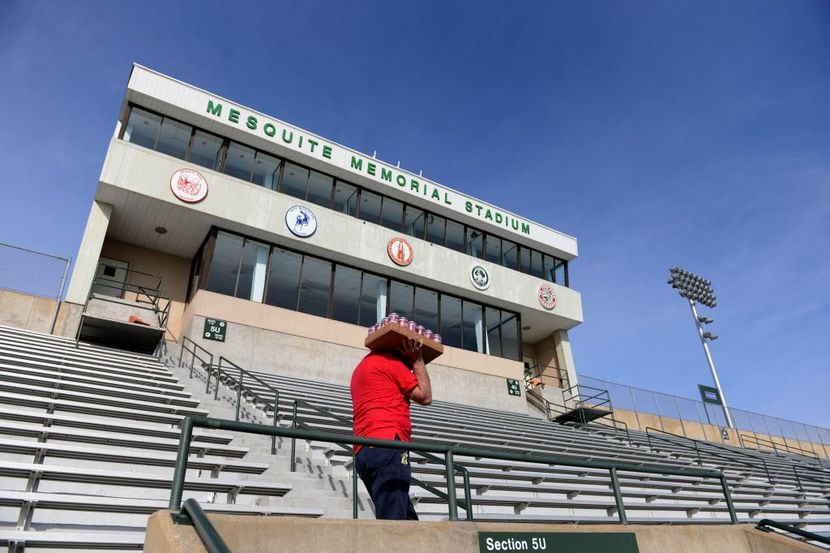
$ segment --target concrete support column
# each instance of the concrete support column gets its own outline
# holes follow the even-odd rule
[[[93,281],[112,212],[112,206],[95,200],[92,205],[79,251],[76,260],[72,276],[66,296],[66,302],[78,304],[85,304]]]
[[[567,373],[570,387],[574,386],[578,384],[578,379],[573,357],[572,351],[569,340],[568,332],[565,330],[558,330],[553,333],[555,348],[555,352],[559,368]]]

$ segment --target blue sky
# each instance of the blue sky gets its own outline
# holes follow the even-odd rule
[[[74,258],[132,63],[137,62],[362,151],[371,153],[429,178],[579,238],[580,255],[570,270],[572,286],[582,293],[585,323],[570,333],[577,370],[591,376],[690,397],[711,380],[687,305],[666,283],[669,267],[679,265],[711,279],[718,298],[712,329],[721,338],[711,347],[728,400],[734,406],[830,427],[830,258],[830,64],[830,3],[823,1],[720,1],[358,2],[59,2],[3,0],[0,28],[0,189],[0,241]]]

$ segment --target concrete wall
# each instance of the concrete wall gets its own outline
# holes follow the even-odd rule
[[[210,515],[209,518],[228,547],[235,553],[248,553],[277,550],[284,553],[345,553],[432,552],[477,553],[484,550],[479,548],[479,532],[503,532],[516,533],[535,532],[558,533],[634,533],[639,553],[793,553],[815,551],[815,547],[781,536],[762,532],[749,525],[695,525],[681,526],[659,525],[591,525],[585,526],[542,524],[521,524],[458,522],[416,522],[400,521],[303,519],[283,517],[259,517],[223,515]],[[206,551],[192,526],[173,525],[169,511],[160,511],[150,517],[144,549],[144,553],[201,553]],[[553,551],[549,542],[546,551]]]
[[[217,356],[222,355],[244,368],[301,378],[348,385],[353,368],[367,352],[363,344],[367,332],[362,327],[205,291],[199,289],[184,313],[184,334]],[[508,395],[506,378],[523,380],[523,365],[519,362],[447,347],[443,355],[428,365],[435,399],[515,412],[527,413],[525,397]],[[202,335],[205,317],[229,321],[225,342],[205,340]]]
[[[0,289],[0,324],[49,334],[55,312],[56,300],[33,295]]]

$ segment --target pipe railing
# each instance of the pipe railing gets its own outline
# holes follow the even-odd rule
[[[303,428],[312,429],[313,427],[301,421],[299,417],[299,406],[302,405],[331,418],[351,430],[352,426],[352,420],[346,417],[337,414],[326,408],[301,399],[295,399],[293,403],[292,420],[292,428]],[[354,448],[337,443],[340,448],[352,455],[352,488],[353,518],[358,519],[358,498],[357,483],[358,477],[356,469]],[[466,468],[462,466],[456,466],[455,470],[462,475],[464,484],[465,502],[462,507],[465,509],[467,520],[472,520],[471,495],[469,480],[469,474]],[[414,477],[412,481],[424,489],[443,499],[448,499],[446,494],[434,487]],[[291,455],[290,468],[291,472],[296,472],[296,438],[291,438]],[[441,459],[422,450],[418,455],[435,462],[442,463]],[[349,431],[342,435],[352,435]]]
[[[782,444],[769,439],[762,438],[756,435],[738,433],[738,437],[742,444],[746,441],[755,443],[755,449],[762,451],[761,446],[766,446],[768,451],[771,448],[775,453],[779,453],[779,448],[781,448],[788,454],[792,454],[805,457],[815,461],[820,464],[820,458],[817,453],[794,446],[790,446],[786,441]]]
[[[706,453],[713,456],[757,469],[763,469],[770,483],[774,483],[773,479],[768,466],[765,460],[756,458],[743,452],[726,448],[713,443],[705,442],[706,447],[718,448],[727,451],[730,455],[709,450]],[[700,466],[703,465],[700,449],[701,442],[696,440],[651,427],[646,427],[646,433],[648,444],[650,449],[655,450],[654,446],[651,440],[656,439],[681,447],[689,449],[694,449]],[[734,455],[740,455],[748,457],[754,461],[758,460],[762,463],[761,467],[753,463],[736,459]],[[654,431],[671,436],[677,439],[672,439],[661,436],[653,435]],[[686,444],[677,440],[683,440],[692,442],[692,446]]]
[[[196,533],[209,553],[231,553],[230,548],[226,544],[195,499],[189,498],[184,503],[179,513],[173,517],[174,522],[178,523],[189,522],[193,524]]]
[[[236,389],[235,414],[235,421],[239,421],[243,394],[255,404],[261,402],[266,415],[269,409],[273,411],[273,426],[277,427],[280,416],[279,411],[280,407],[279,390],[273,387],[256,375],[234,363],[225,357],[220,355],[218,364],[207,366],[206,393],[210,393],[211,375],[215,374],[215,386],[214,399],[218,399],[220,382],[224,382],[229,388]],[[263,396],[256,388],[245,385],[246,378],[266,388],[273,396],[273,401],[268,397]],[[272,436],[271,454],[276,454],[276,435]]]
[[[574,467],[600,469],[609,471],[619,520],[622,524],[628,523],[617,474],[621,471],[650,474],[675,475],[719,479],[732,524],[737,524],[738,520],[726,478],[722,472],[711,470],[630,464],[591,460],[577,460],[549,455],[529,454],[424,442],[405,442],[390,440],[382,440],[307,429],[287,428],[197,416],[187,416],[182,420],[180,439],[169,504],[169,509],[179,509],[181,505],[190,446],[194,427],[199,427],[254,434],[267,435],[334,443],[340,443],[443,454],[449,520],[458,521],[458,506],[455,483],[455,456],[476,457]]]
[[[771,532],[770,528],[775,528],[798,536],[808,541],[816,541],[823,544],[830,545],[830,537],[803,530],[795,526],[778,522],[768,519],[762,519],[756,524],[756,529],[766,532]]]
[[[191,355],[191,360],[189,364],[190,371],[189,378],[193,379],[193,372],[197,358],[202,364],[202,368],[212,366],[214,357],[210,352],[189,338],[184,336],[181,345],[179,359],[179,367],[183,367],[185,351]],[[205,357],[202,357],[198,352],[204,352]],[[191,347],[187,347],[189,343]]]

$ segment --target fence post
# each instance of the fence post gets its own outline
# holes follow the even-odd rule
[[[49,333],[53,335],[55,329],[61,303],[61,298],[63,294],[64,289],[69,266],[71,261],[71,258],[65,259],[64,270],[62,275],[60,284],[58,294],[56,298],[56,303],[54,312],[51,324]]]

